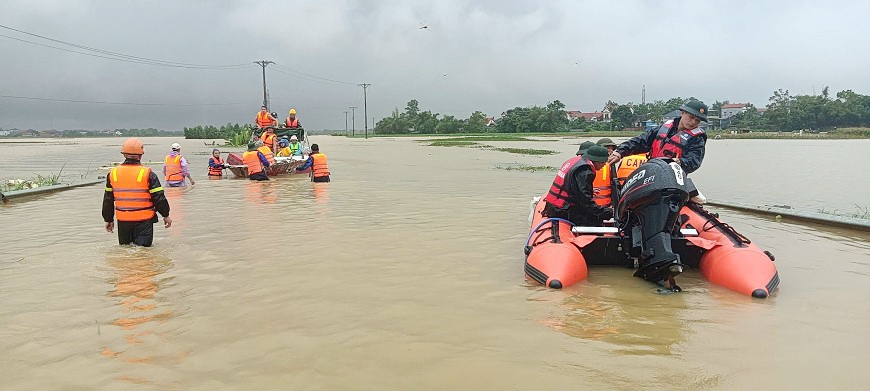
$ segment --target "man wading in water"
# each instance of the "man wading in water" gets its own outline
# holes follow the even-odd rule
[[[104,219],[106,231],[112,233],[115,227],[114,218],[118,220],[118,238],[121,245],[132,243],[139,246],[150,247],[153,241],[153,224],[158,222],[157,211],[164,217],[164,224],[167,229],[171,226],[173,220],[169,217],[170,207],[158,177],[150,168],[140,165],[141,157],[144,153],[144,147],[142,142],[136,138],[130,138],[122,144],[121,152],[126,159],[121,165],[114,168],[108,173],[102,208],[102,215]]]

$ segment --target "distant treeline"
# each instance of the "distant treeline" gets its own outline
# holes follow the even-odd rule
[[[142,129],[131,129],[93,130],[75,129],[77,130],[65,130],[61,131],[55,130],[13,130],[5,137],[57,137],[72,138],[95,137],[168,137],[181,135],[181,131],[165,131],[152,128]],[[0,127],[0,131],[5,130]]]
[[[407,134],[412,133],[431,134],[478,133],[524,133],[582,131],[609,131],[640,127],[643,121],[651,120],[661,124],[666,115],[676,110],[689,99],[678,97],[639,104],[629,102],[624,104],[608,101],[601,110],[610,112],[610,119],[593,121],[582,117],[569,119],[564,105],[558,99],[544,106],[518,107],[502,112],[501,116],[490,119],[480,111],[476,111],[467,119],[420,110],[418,100],[411,100],[401,113],[396,107],[391,116],[378,121],[373,132],[377,134]],[[724,121],[711,120],[709,125],[714,128],[722,127],[760,131],[827,130],[850,127],[870,127],[870,97],[847,90],[837,93],[836,98],[830,97],[826,86],[820,95],[790,95],[788,90],[778,90],[770,98],[765,110],[760,111],[749,102],[747,110]],[[718,116],[723,105],[729,103],[717,101],[709,105],[711,116]]]
[[[231,139],[236,135],[240,133],[245,133],[249,136],[253,128],[249,123],[244,125],[227,123],[225,126],[216,127],[211,125],[190,127],[183,128],[183,132],[186,139],[223,139],[227,140]]]

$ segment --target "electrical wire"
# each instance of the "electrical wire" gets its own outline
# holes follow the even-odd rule
[[[0,35],[2,37],[18,41],[70,52],[108,59],[150,65],[180,68],[197,69],[236,69],[246,67],[250,67],[252,64],[245,63],[241,64],[219,65],[194,64],[153,59],[114,52],[90,47],[60,40],[28,32],[0,24],[1,28],[53,42],[95,53],[89,53],[63,48],[26,40],[5,35]]]
[[[278,68],[284,69],[288,71],[296,73],[316,80],[311,80],[312,81],[319,81],[328,83],[332,83],[358,86],[359,83],[356,83],[331,79],[318,76],[303,72],[290,67],[275,63],[274,65]],[[303,77],[297,75],[289,74],[288,75],[296,77],[303,78]]]
[[[259,103],[257,102],[217,103],[191,104],[148,103],[122,102],[98,101],[66,99],[46,98],[6,95],[0,95],[0,98],[19,99],[27,100],[48,101],[63,102],[78,103],[101,104],[117,105],[140,106],[163,106],[186,107],[215,106],[250,105]]]

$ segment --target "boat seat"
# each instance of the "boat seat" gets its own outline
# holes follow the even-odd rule
[[[614,234],[618,233],[618,228],[614,227],[592,227],[576,226],[572,228],[572,233],[579,234]],[[681,234],[684,236],[698,236],[697,230],[688,228],[680,229]]]

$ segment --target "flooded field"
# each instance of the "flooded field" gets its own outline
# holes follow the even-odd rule
[[[529,199],[549,187],[554,172],[498,169],[510,165],[557,166],[574,154],[581,139],[488,143],[495,147],[558,150],[558,155],[524,155],[489,149],[428,146],[410,139],[354,139],[314,136],[329,159],[333,182],[314,184],[301,174],[259,184],[240,179],[206,180],[209,147],[200,140],[147,138],[145,160],[162,161],[172,142],[180,142],[198,180],[195,187],[167,190],[174,226],[155,225],[155,246],[147,249],[118,246],[116,236],[105,232],[99,212],[104,188],[98,184],[0,206],[0,349],[0,389],[493,389],[862,389],[870,379],[863,366],[870,353],[870,339],[862,335],[870,321],[870,233],[794,223],[710,207],[761,248],[774,253],[782,282],[778,291],[766,300],[753,299],[709,284],[694,270],[680,276],[684,293],[664,295],[623,268],[591,269],[589,280],[562,291],[547,290],[524,279],[522,246],[528,232]],[[709,199],[757,204],[789,205],[798,209],[850,211],[870,205],[870,175],[862,167],[870,141],[710,140],[703,167],[691,176]],[[62,171],[67,180],[97,177],[98,167],[120,159],[118,139],[0,141],[0,180]]]

